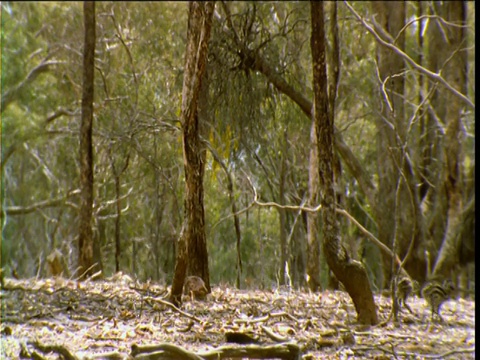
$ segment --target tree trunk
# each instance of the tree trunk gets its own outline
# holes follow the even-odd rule
[[[279,221],[280,259],[280,264],[278,278],[279,285],[286,285],[287,279],[291,275],[286,271],[291,270],[289,266],[287,270],[287,264],[289,259],[289,255],[287,243],[287,228],[288,224],[287,217],[287,213],[285,209],[279,208],[277,210],[279,214]],[[279,189],[279,205],[285,205],[286,201],[286,188],[287,156],[288,158],[287,130],[284,130],[283,137],[283,150],[280,158]]]
[[[307,256],[307,283],[309,288],[312,292],[321,291],[320,274],[320,241],[318,235],[319,228],[318,223],[318,213],[307,212],[307,241],[308,245]],[[308,206],[312,207],[316,206],[318,199],[318,181],[318,163],[319,165],[317,139],[315,128],[315,121],[313,121],[311,126],[310,143],[309,174],[309,195]]]
[[[378,225],[378,237],[383,243],[391,248],[402,257],[406,255],[410,245],[417,248],[423,235],[423,227],[419,209],[418,192],[409,161],[406,157],[407,126],[405,121],[404,96],[405,79],[401,73],[406,69],[403,59],[381,44],[377,44],[378,69],[381,81],[385,84],[385,91],[381,91],[382,103],[382,110],[378,117],[377,126],[378,132],[377,141],[378,171],[379,185],[375,210],[375,214]],[[405,23],[406,6],[404,2],[396,1],[376,1],[371,4],[379,24],[384,32],[396,39],[395,44],[399,49],[404,50],[405,46],[405,33],[401,31]],[[416,278],[422,278],[424,266],[423,257],[407,260],[405,267],[410,274]],[[382,255],[384,280],[383,288],[389,287],[392,274],[392,260],[390,256]],[[402,201],[396,201],[396,193]]]
[[[430,100],[431,108],[426,114],[424,128],[420,138],[422,155],[422,185],[421,189],[424,205],[428,205],[428,210],[425,222],[427,240],[431,245],[427,249],[432,255],[436,254],[446,229],[447,199],[441,184],[442,161],[438,161],[443,157],[442,150],[444,135],[444,131],[442,122],[446,115],[445,93],[441,87],[427,82],[427,92],[434,90]],[[446,47],[443,34],[444,26],[439,19],[432,19],[426,28],[427,41],[426,58],[427,65],[430,70],[438,73],[447,58],[450,54],[445,51]],[[445,16],[440,2],[436,1],[427,7],[429,15]]]
[[[178,241],[175,270],[172,287],[171,300],[174,304],[180,304],[182,290],[187,270],[193,275],[197,275],[203,279],[208,291],[210,291],[208,264],[208,256],[206,242],[203,197],[204,156],[201,152],[206,150],[200,141],[198,111],[198,102],[202,79],[205,69],[214,6],[214,2],[189,2],[189,10],[185,67],[182,95],[182,117],[184,161],[186,188],[185,195],[184,223],[182,233]]]
[[[464,178],[462,160],[462,142],[464,137],[461,119],[465,104],[449,92],[445,92],[443,101],[448,104],[445,117],[446,127],[444,151],[444,167],[442,180],[448,206],[447,215],[447,227],[437,261],[434,268],[433,275],[440,275],[447,276],[455,264],[458,254],[460,237],[456,235],[458,225],[462,220]],[[445,79],[455,88],[463,94],[467,94],[466,79],[467,68],[466,35],[465,27],[457,27],[449,26],[446,30],[448,44],[446,44],[446,54],[453,54],[445,67]],[[452,23],[466,25],[466,5],[464,1],[444,2],[446,20]]]
[[[312,34],[311,42],[313,65],[314,117],[318,146],[319,167],[323,228],[323,248],[328,265],[338,279],[342,282],[353,301],[357,312],[359,324],[376,324],[378,320],[373,296],[365,269],[361,263],[350,258],[340,240],[336,216],[336,204],[333,168],[334,154],[333,150],[334,142],[334,109],[329,109],[329,102],[327,90],[327,82],[325,52],[325,44],[326,40],[324,26],[324,17],[323,2],[317,2],[311,1],[311,8]]]
[[[114,179],[115,189],[115,207],[116,211],[114,236],[115,242],[115,271],[118,272],[120,271],[120,261],[122,253],[121,244],[121,217],[122,213],[121,208],[121,176],[128,167],[130,155],[127,155],[123,168],[120,171],[115,164],[114,156],[112,153],[112,144],[110,144],[107,151]],[[137,273],[134,270],[133,273]],[[132,263],[135,264],[135,261]]]
[[[92,221],[93,189],[93,157],[92,134],[94,89],[94,69],[95,35],[95,2],[86,1],[84,4],[84,18],[85,34],[83,66],[83,83],[82,106],[82,114],[80,130],[80,172],[81,200],[79,216],[79,273],[85,277],[92,274],[96,271],[94,264],[94,254]]]

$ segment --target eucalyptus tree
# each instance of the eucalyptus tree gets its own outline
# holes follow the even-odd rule
[[[378,321],[375,303],[365,268],[360,262],[351,258],[342,243],[337,220],[333,165],[334,153],[333,143],[334,125],[334,109],[330,108],[334,103],[334,99],[330,98],[336,96],[336,92],[328,92],[326,62],[326,40],[324,22],[324,3],[311,2],[312,38],[311,42],[313,71],[314,105],[313,114],[317,139],[319,180],[320,190],[321,211],[323,223],[323,247],[329,267],[343,284],[354,302],[358,317],[358,321],[363,324],[375,325]]]
[[[379,90],[379,97],[382,101],[376,124],[377,130],[378,188],[375,208],[378,227],[378,236],[380,240],[402,256],[406,254],[410,243],[421,240],[421,226],[415,213],[419,214],[419,204],[417,190],[414,183],[408,178],[412,172],[410,164],[406,163],[405,145],[409,125],[405,123],[405,79],[402,75],[405,65],[403,59],[396,56],[391,49],[377,45],[377,52],[379,80]],[[380,1],[371,3],[376,21],[385,32],[396,38],[395,44],[400,50],[405,50],[405,34],[402,30],[405,24],[406,12],[406,4],[402,2],[390,2]],[[384,287],[390,283],[392,258],[384,254],[383,258]],[[415,264],[423,264],[420,260],[415,258]],[[418,268],[415,273],[418,277]]]
[[[15,89],[8,105],[2,108],[2,146],[6,152],[2,152],[3,208],[5,214],[2,241],[2,251],[8,249],[7,256],[2,258],[2,262],[6,260],[23,275],[43,274],[43,260],[52,249],[65,244],[72,244],[78,232],[71,227],[76,215],[77,185],[71,181],[76,175],[76,150],[72,151],[71,142],[77,139],[72,120],[79,114],[77,91],[69,82],[67,54],[72,49],[67,41],[62,42],[67,36],[67,24],[80,29],[81,9],[78,4],[68,7],[55,4],[2,3],[2,91],[6,92]],[[80,31],[71,31],[68,35],[73,43],[79,43]],[[57,17],[57,22],[46,21],[49,17]]]
[[[80,198],[79,225],[79,269],[82,277],[91,275],[99,268],[101,268],[100,264],[94,264],[94,242],[92,226],[93,190],[93,150],[92,139],[93,117],[94,81],[94,59],[96,35],[95,26],[95,3],[90,1],[84,1],[84,30],[85,34],[83,63],[82,102],[82,117],[80,129],[80,187],[81,191]]]
[[[207,291],[211,291],[210,286],[208,259],[205,231],[203,178],[205,165],[202,153],[205,149],[200,140],[199,105],[200,92],[208,54],[208,44],[210,36],[214,6],[214,2],[190,2],[187,35],[187,45],[185,55],[185,67],[182,96],[182,122],[185,177],[185,198],[184,221],[182,232],[177,242],[175,270],[170,299],[175,304],[181,303],[181,295],[187,270],[204,279]]]
[[[468,126],[469,116],[460,116],[475,108],[468,95],[466,79],[466,57],[469,52],[465,11],[466,4],[459,2],[456,9],[448,9],[446,4],[435,3],[427,16],[414,17],[405,25],[392,26],[379,11],[380,23],[373,17],[368,21],[357,13],[350,4],[346,3],[348,8],[375,39],[380,52],[391,51],[390,61],[403,62],[403,70],[397,65],[397,73],[380,81],[378,88],[391,112],[395,109],[392,100],[401,92],[388,93],[389,82],[398,83],[403,78],[410,80],[409,75],[414,75],[415,82],[405,81],[409,85],[404,91],[400,106],[405,106],[407,116],[399,123],[389,121],[395,141],[381,148],[394,153],[401,149],[401,157],[393,164],[399,170],[397,181],[408,190],[406,196],[400,194],[396,199],[409,199],[396,203],[395,230],[388,236],[399,239],[403,255],[408,251],[412,256],[405,266],[412,276],[421,281],[431,272],[429,264],[436,257],[445,233],[450,231],[449,240],[456,239],[446,246],[449,259],[458,259],[458,252],[462,245],[458,235],[459,226],[455,225],[462,216],[458,201],[463,197],[455,185],[468,183],[463,182],[468,172],[462,168],[471,155],[462,153],[459,139],[463,136],[462,126]],[[416,51],[427,53],[427,64],[418,64],[410,55],[410,49],[403,50],[398,42],[404,34],[412,33],[420,40]],[[447,261],[448,265],[437,271],[444,276],[452,269],[453,261]],[[439,45],[443,36],[450,36],[448,42],[452,48]],[[459,107],[445,106],[445,96]],[[420,25],[414,27],[420,34],[416,36],[415,31],[407,31],[413,24]],[[377,220],[386,215],[378,207]],[[456,134],[452,143],[449,139],[452,132]],[[447,223],[453,226],[447,231]],[[385,196],[385,192],[379,192],[380,196]],[[374,3],[378,8],[382,3]],[[422,87],[414,87],[418,82]],[[454,165],[449,169],[449,163]],[[454,174],[448,174],[454,169]],[[423,61],[421,55],[418,60]],[[413,136],[419,134],[418,139]]]
[[[471,152],[465,148],[465,141],[467,136],[465,122],[468,118],[464,115],[468,110],[468,105],[452,92],[444,88],[437,89],[436,105],[441,106],[437,114],[440,118],[442,131],[442,150],[439,158],[443,166],[439,170],[437,179],[432,179],[435,188],[441,191],[434,191],[433,186],[428,188],[426,196],[434,205],[435,209],[433,217],[439,217],[445,219],[440,229],[444,229],[434,241],[436,245],[440,244],[438,255],[433,271],[433,275],[449,275],[459,258],[459,250],[462,242],[468,241],[474,234],[470,233],[465,237],[461,237],[460,229],[464,221],[464,213],[468,213],[468,208],[474,208],[474,192],[466,191],[473,186],[468,186],[468,182],[473,182],[475,178],[469,176],[469,170],[465,163],[466,155]],[[442,31],[443,35],[440,39],[435,39],[429,55],[430,61],[438,61],[434,70],[441,70],[447,82],[462,94],[468,95],[468,73],[467,2],[449,2],[441,4],[433,3],[433,12],[441,17],[432,24],[432,32]],[[436,233],[430,225],[429,231]],[[441,21],[448,22],[446,27]],[[430,123],[436,121],[431,118]],[[438,220],[431,221],[438,224]],[[438,198],[445,197],[443,201]]]

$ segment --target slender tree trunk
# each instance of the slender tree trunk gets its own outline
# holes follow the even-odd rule
[[[279,228],[280,251],[280,262],[279,277],[278,279],[279,285],[286,285],[286,278],[290,275],[287,272],[287,263],[289,258],[287,242],[287,228],[288,224],[287,217],[287,213],[285,209],[278,208],[279,218],[279,222],[280,230]],[[287,162],[287,133],[285,129],[283,136],[284,137],[283,142],[284,147],[282,155],[280,159],[279,188],[279,202],[281,205],[285,205],[286,180]]]
[[[181,300],[181,295],[187,269],[194,275],[200,276],[205,282],[208,291],[210,291],[208,263],[208,256],[206,244],[203,198],[204,153],[205,149],[200,142],[200,129],[198,115],[198,102],[202,79],[205,69],[214,6],[214,2],[189,2],[189,10],[185,69],[182,96],[182,116],[184,161],[186,188],[185,195],[185,212],[182,233],[177,244],[177,252],[175,270],[172,287],[171,300],[174,304],[179,304]]]
[[[94,89],[94,63],[95,41],[95,2],[86,1],[84,4],[84,18],[85,34],[83,68],[83,80],[82,113],[80,132],[80,172],[81,200],[79,218],[79,273],[87,276],[95,272],[94,261],[94,254],[92,220],[93,192],[93,157],[92,134]]]
[[[378,225],[378,238],[402,257],[406,255],[410,246],[416,249],[422,244],[423,232],[423,221],[420,216],[417,183],[414,177],[411,165],[407,158],[406,147],[412,144],[406,143],[408,127],[405,120],[404,95],[405,80],[402,72],[406,69],[403,59],[384,46],[377,44],[378,71],[384,86],[379,84],[379,88],[386,89],[379,92],[382,98],[382,110],[378,117],[377,125],[378,133],[377,138],[378,162],[377,167],[379,182],[375,211],[375,215]],[[401,1],[377,1],[372,3],[372,7],[382,31],[391,35],[395,39],[395,46],[403,50],[405,46],[405,32],[401,31],[405,24],[406,4]],[[422,279],[424,266],[423,258],[415,250],[404,265],[410,275],[420,280]],[[390,256],[382,255],[383,260],[384,288],[390,287],[392,273],[392,260]],[[402,201],[396,202],[397,187],[399,197]]]
[[[422,166],[422,178],[424,179],[422,189],[424,207],[427,208],[425,223],[428,243],[427,249],[432,257],[436,255],[446,230],[448,202],[445,191],[442,185],[443,179],[442,174],[443,170],[442,165],[444,138],[443,120],[446,116],[446,108],[445,93],[441,87],[427,82],[428,92],[433,91],[430,101],[430,109],[426,115],[424,131],[421,136]],[[444,26],[440,20],[432,19],[426,29],[427,38],[426,61],[428,68],[434,72],[439,72],[446,60],[451,55],[447,51],[447,45],[444,39]],[[435,1],[427,7],[429,15],[445,16],[441,2]]]
[[[464,108],[464,103],[460,101],[449,92],[445,96],[445,101],[448,105],[446,112],[446,127],[444,153],[445,165],[443,175],[443,185],[448,203],[447,218],[447,227],[438,258],[433,271],[434,276],[440,274],[446,277],[452,269],[458,256],[460,237],[456,236],[458,224],[462,222],[464,179],[462,160],[463,150],[462,142],[464,137],[461,119]],[[450,26],[446,31],[448,42],[448,54],[454,54],[445,67],[445,78],[451,85],[464,94],[467,93],[466,79],[467,67],[467,55],[466,30],[462,27],[454,27]],[[456,24],[466,25],[466,3],[462,1],[447,2],[443,4],[447,18],[446,20]]]
[[[327,90],[327,84],[325,44],[326,40],[324,26],[324,3],[312,1],[311,6],[312,35],[311,42],[313,65],[314,111],[314,117],[317,136],[319,164],[319,174],[321,197],[323,228],[323,248],[328,265],[338,279],[342,282],[353,301],[358,315],[358,321],[362,324],[376,324],[378,320],[373,295],[365,269],[361,263],[350,258],[340,240],[336,216],[336,203],[333,168],[334,154],[333,150],[334,142],[334,109],[329,109],[329,102]]]
[[[319,230],[317,213],[307,212],[307,240],[308,244],[307,257],[307,283],[309,288],[312,292],[321,291],[320,275],[320,241],[318,235]],[[310,137],[309,179],[309,198],[308,205],[311,207],[315,206],[318,202],[318,189],[319,185],[318,172],[318,166],[319,162],[318,155],[317,137],[315,129],[315,121],[312,122]]]

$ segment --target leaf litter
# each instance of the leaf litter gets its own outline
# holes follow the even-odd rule
[[[364,326],[356,323],[356,313],[348,293],[340,291],[325,291],[318,294],[281,287],[273,290],[239,290],[224,286],[216,286],[203,302],[184,296],[182,306],[178,309],[167,301],[169,288],[151,283],[137,283],[127,276],[117,276],[104,281],[82,282],[63,279],[23,280],[7,279],[1,293],[1,329],[0,358],[75,359],[109,358],[114,359],[140,358],[148,353],[155,358],[195,358],[202,359],[236,357],[327,359],[475,359],[475,300],[454,299],[444,303],[441,310],[445,323],[431,321],[429,310],[422,298],[413,297],[408,300],[414,314],[400,312],[399,323],[388,322],[385,326]],[[386,319],[390,313],[391,298],[376,294],[375,299],[380,320]]]

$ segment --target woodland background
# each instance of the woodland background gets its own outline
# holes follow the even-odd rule
[[[373,235],[403,258],[411,247],[405,269],[420,282],[435,268],[446,275],[461,269],[464,287],[472,287],[474,279],[475,63],[475,11],[473,2],[367,2],[338,3],[337,21],[331,22],[326,11],[326,27],[337,25],[339,78],[335,107],[335,187],[338,207],[346,211]],[[311,117],[306,115],[313,99],[310,15],[309,2],[216,2],[205,74],[208,91],[204,91],[201,135],[206,148],[204,184],[205,225],[211,282],[258,288],[286,285],[319,289],[332,284],[321,247],[321,217],[298,208],[290,209],[266,204],[316,207],[319,201]],[[188,14],[187,2],[97,2],[96,13],[95,90],[93,131],[94,177],[93,232],[104,274],[128,273],[142,281],[170,282],[174,272],[176,242],[181,232],[184,214],[184,175],[180,116]],[[58,250],[64,257],[69,276],[78,277],[79,141],[82,89],[83,15],[81,2],[24,3],[2,2],[2,213],[1,267],[17,277],[49,276],[48,256]],[[341,238],[350,255],[364,263],[374,291],[389,286],[389,261],[351,219],[338,214]],[[379,38],[403,51],[415,64],[380,43],[364,25],[370,24]],[[327,49],[327,67],[336,64],[331,40]],[[308,257],[317,249],[313,273],[308,271]],[[255,190],[259,197],[252,207]]]

